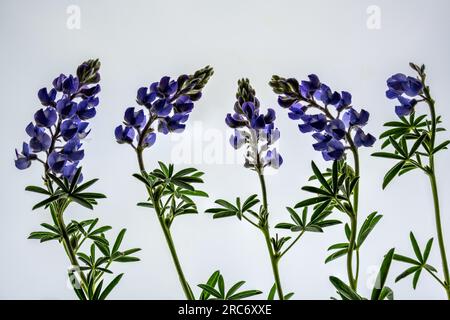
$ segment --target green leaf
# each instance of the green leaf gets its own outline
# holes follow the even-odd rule
[[[416,289],[417,285],[422,269],[420,269],[422,268],[418,269],[415,273],[413,277],[413,289]]]
[[[393,300],[394,298],[394,294],[391,288],[390,288],[386,286],[382,288],[380,295],[378,299],[379,300],[385,300],[387,298],[389,300]]]
[[[395,282],[397,282],[406,277],[412,274],[418,270],[422,269],[421,268],[420,266],[414,266],[409,268],[403,272],[398,276],[396,277]]]
[[[284,300],[289,300],[294,294],[294,292],[291,292],[289,293],[284,296]]]
[[[408,156],[408,154],[399,143],[396,142],[395,139],[390,136],[389,139],[390,142],[393,146],[395,150],[405,158],[409,157]]]
[[[240,281],[238,282],[231,287],[226,294],[226,297],[227,299],[235,293],[236,293],[237,290],[245,284],[245,281]]]
[[[424,251],[423,258],[423,259],[424,264],[427,260],[431,251],[432,246],[433,242],[433,238],[432,238],[427,242],[426,247]]]
[[[87,208],[93,210],[93,208],[92,204],[88,201],[75,195],[71,195],[70,198],[73,201],[77,203],[82,206]]]
[[[247,298],[253,296],[258,295],[262,293],[262,291],[256,290],[246,290],[248,291],[243,291],[229,297],[228,296],[228,300],[239,300]]]
[[[370,154],[375,157],[385,158],[401,160],[404,160],[405,158],[398,154],[385,152],[377,152]]]
[[[294,208],[299,208],[316,204],[321,203],[330,199],[330,197],[328,196],[320,196],[322,197],[317,197],[304,200],[296,204]]]
[[[400,161],[387,172],[384,178],[382,187],[384,190],[387,186],[392,180],[399,172],[401,170],[405,163],[405,161]]]
[[[371,300],[379,300],[381,295],[382,289],[384,288],[387,278],[391,264],[394,254],[395,249],[393,248],[388,251],[384,258],[378,274],[377,277],[371,296]]]
[[[335,244],[331,246],[327,249],[327,251],[339,249],[345,249],[343,248],[347,249],[349,245],[348,243],[338,243],[336,244]]]
[[[83,191],[87,189],[99,180],[97,179],[92,179],[79,186],[75,189],[74,193],[78,193]]]
[[[311,164],[314,174],[317,178],[323,187],[327,189],[331,194],[332,192],[332,190],[330,186],[327,181],[322,174],[319,169],[314,162],[313,160],[311,163]]]
[[[362,300],[362,297],[360,296],[352,289],[338,278],[333,276],[330,276],[330,281],[337,290],[337,291],[343,299],[348,300]]]
[[[76,187],[78,182],[81,175],[81,173],[82,167],[78,167],[72,179],[72,181],[69,189],[69,193],[72,194],[74,191]]]
[[[152,203],[148,202],[141,202],[137,203],[137,206],[148,208],[152,208],[154,207]]]
[[[424,140],[427,135],[426,134],[422,134],[416,141],[411,148],[409,152],[409,157],[412,157],[418,149]]]
[[[396,254],[394,256],[394,260],[407,263],[416,265],[420,265],[421,264],[420,262],[408,257],[402,255]]]
[[[126,263],[131,262],[135,262],[140,261],[140,259],[136,257],[124,256],[120,256],[122,257],[119,257],[115,259],[114,260],[114,261],[119,262]]]
[[[218,270],[216,270],[210,277],[207,282],[206,284],[209,286],[214,288],[217,283],[218,279],[220,275],[220,271]],[[207,300],[211,294],[206,291],[206,290],[202,290],[200,297],[200,300]]]
[[[450,143],[450,140],[448,140],[444,142],[438,145],[438,146],[433,149],[432,154],[436,154],[438,152],[442,150],[447,149],[447,147]]]
[[[417,258],[420,262],[424,262],[422,254],[416,239],[413,233],[414,232],[410,232],[410,240],[415,254]]]
[[[135,173],[135,174],[131,175],[143,183],[149,188],[151,188],[152,187],[149,181],[140,174]]]
[[[50,204],[55,201],[59,200],[61,196],[59,195],[54,195],[40,202],[33,206],[32,210],[35,210],[41,207],[46,206]]]
[[[336,259],[347,254],[348,250],[347,248],[345,249],[339,250],[330,255],[326,258],[325,263],[327,263]]]
[[[274,284],[270,290],[268,296],[267,300],[274,300],[275,295],[276,293],[276,291],[277,287],[275,282]]]
[[[333,194],[327,191],[316,187],[310,186],[305,186],[301,188],[301,189],[308,192],[313,193],[330,197]]]
[[[121,279],[123,275],[123,273],[120,274],[114,278],[104,290],[101,295],[100,294],[99,300],[105,300],[105,299],[114,288],[119,282]]]
[[[222,299],[222,298],[219,292],[215,289],[209,285],[205,284],[198,284],[198,288],[199,287],[205,291],[209,294],[215,297],[215,298]]]
[[[47,190],[43,188],[36,186],[28,186],[24,189],[27,191],[43,194],[47,195],[51,195],[51,193]]]
[[[382,217],[382,215],[377,215],[377,212],[372,212],[366,219],[360,229],[357,239],[357,247],[359,248],[376,225]]]
[[[126,232],[126,230],[124,227],[119,233],[114,243],[112,250],[112,254],[116,253],[118,251],[123,239]]]
[[[221,297],[225,298],[225,287],[224,280],[222,275],[220,275],[218,279],[218,285],[219,291],[221,295]]]

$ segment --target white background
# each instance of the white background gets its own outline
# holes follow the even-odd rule
[[[263,289],[265,297],[273,282],[271,269],[262,235],[249,225],[232,218],[216,221],[203,212],[217,198],[231,199],[260,192],[255,173],[244,169],[240,158],[234,163],[207,163],[201,153],[215,147],[227,154],[234,153],[226,142],[228,135],[224,121],[225,114],[233,109],[237,78],[250,77],[264,108],[273,106],[278,114],[277,124],[282,134],[279,148],[285,161],[278,173],[267,178],[272,224],[288,220],[286,206],[295,204],[306,196],[300,189],[310,175],[310,161],[314,160],[324,168],[326,164],[311,147],[312,137],[299,134],[297,127],[277,105],[275,96],[267,84],[272,74],[305,78],[308,73],[316,73],[334,89],[352,91],[354,104],[372,113],[368,130],[377,136],[383,131],[382,123],[395,118],[393,103],[384,97],[386,78],[395,72],[409,72],[408,62],[426,63],[433,94],[445,126],[449,125],[450,113],[446,100],[450,81],[448,1],[233,1],[0,1],[0,35],[2,43],[0,54],[1,125],[0,260],[0,298],[50,299],[74,299],[74,294],[66,285],[67,259],[61,246],[57,242],[43,244],[26,239],[29,233],[38,229],[40,223],[49,221],[49,214],[43,211],[31,212],[31,208],[41,197],[24,191],[26,185],[40,183],[41,167],[35,164],[26,172],[14,169],[14,148],[19,147],[26,136],[24,129],[39,106],[36,92],[40,87],[49,86],[56,74],[74,72],[80,61],[97,56],[102,62],[101,103],[92,125],[93,130],[85,143],[86,155],[83,166],[86,178],[101,178],[94,190],[109,195],[93,212],[78,208],[69,212],[67,218],[84,219],[97,216],[116,231],[125,226],[128,230],[124,243],[128,247],[141,246],[141,262],[116,266],[114,272],[125,271],[126,275],[110,297],[117,299],[171,299],[184,297],[159,226],[152,211],[134,206],[145,199],[144,187],[130,175],[138,170],[132,149],[115,143],[113,130],[121,121],[125,107],[133,106],[137,88],[157,80],[163,75],[177,76],[182,73],[190,73],[207,64],[214,66],[215,73],[190,118],[189,128],[204,128],[194,139],[188,130],[183,137],[191,138],[191,152],[202,160],[194,166],[206,172],[204,188],[212,197],[198,202],[200,215],[180,217],[173,226],[173,235],[186,275],[192,286],[205,281],[213,271],[220,268],[228,284],[244,278],[248,288]],[[427,178],[417,171],[394,181],[385,192],[381,190],[382,177],[393,162],[369,157],[380,145],[379,141],[373,149],[362,149],[361,217],[377,210],[385,216],[366,242],[361,254],[360,292],[365,295],[384,254],[392,247],[405,254],[412,254],[408,237],[409,231],[413,229],[422,247],[435,234],[431,195]],[[346,280],[344,258],[324,265],[327,246],[344,239],[342,226],[329,228],[324,234],[307,234],[280,264],[285,292],[294,291],[296,299],[327,299],[335,293],[327,278],[334,274]],[[417,289],[413,292],[410,278],[395,284],[393,279],[407,267],[395,262],[388,280],[398,299],[442,299],[445,293],[427,274],[423,274]],[[438,180],[447,246],[450,251],[450,176],[447,166],[450,154],[443,152],[437,158]],[[181,143],[166,137],[158,137],[157,144],[145,153],[147,168],[155,167],[157,160],[176,161],[171,152]],[[68,5],[78,5],[81,10],[81,29],[67,29]],[[367,7],[377,5],[381,11],[381,30],[367,28]],[[429,262],[441,270],[436,240]]]

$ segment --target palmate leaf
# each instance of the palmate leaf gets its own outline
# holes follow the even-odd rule
[[[397,282],[406,277],[413,275],[413,281],[412,279],[413,288],[416,289],[422,270],[425,269],[431,273],[438,271],[431,265],[427,264],[427,260],[430,254],[433,242],[433,238],[429,239],[427,243],[423,252],[421,251],[417,241],[413,233],[410,231],[410,238],[411,244],[417,260],[413,258],[397,254],[394,255],[393,259],[402,262],[413,265],[412,266],[403,271],[395,280]]]
[[[251,195],[244,201],[241,206],[241,200],[238,196],[236,199],[235,204],[233,204],[223,199],[219,199],[214,202],[221,207],[207,209],[205,212],[208,213],[212,213],[214,219],[222,218],[226,217],[235,216],[239,219],[241,219],[243,214],[247,213],[251,213],[251,209],[260,202],[256,195]]]
[[[308,215],[308,207],[304,207],[301,217],[293,208],[287,207],[287,209],[291,218],[294,223],[286,223],[288,222],[278,223],[275,228],[285,229],[289,229],[293,232],[305,231],[314,232],[323,232],[323,228],[335,225],[341,223],[340,221],[336,220],[324,220],[331,214],[331,210],[324,210],[328,207],[328,203],[324,202],[316,207],[309,221],[307,221]]]
[[[217,270],[211,275],[206,284],[201,284],[197,285],[203,290],[200,296],[200,300],[208,300],[212,295],[212,299],[219,300],[239,300],[247,298],[253,296],[261,294],[262,292],[258,290],[248,290],[237,292],[245,283],[245,281],[240,281],[231,286],[231,288],[227,291],[226,291],[224,279],[219,270]]]

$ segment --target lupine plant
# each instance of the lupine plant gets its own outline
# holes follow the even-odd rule
[[[83,177],[80,163],[84,156],[82,141],[90,132],[88,120],[95,116],[99,100],[96,95],[100,92],[100,76],[99,72],[100,64],[99,60],[88,60],[79,66],[75,75],[60,75],[54,79],[52,89],[43,88],[38,91],[38,97],[43,107],[34,113],[34,122],[29,123],[25,130],[30,139],[28,143],[24,142],[20,153],[16,150],[15,166],[21,170],[29,168],[34,162],[43,165],[43,186],[28,186],[25,190],[44,195],[45,199],[36,204],[33,209],[44,208],[50,211],[52,223],[42,223],[43,230],[30,233],[29,238],[45,242],[55,240],[62,244],[71,265],[68,271],[69,279],[79,300],[104,300],[122,278],[123,274],[116,275],[107,285],[104,278],[106,274],[112,274],[110,267],[113,262],[130,262],[140,260],[132,255],[141,249],[119,250],[126,230],[122,229],[112,245],[107,239],[105,233],[110,230],[111,226],[98,226],[98,218],[79,221],[74,219],[68,223],[63,214],[72,203],[92,210],[98,199],[106,198],[103,194],[87,191],[98,180],[95,179],[82,183]]]
[[[279,228],[288,228],[300,232],[294,240],[288,237],[271,236],[269,221],[269,213],[266,184],[264,175],[267,168],[277,169],[283,164],[283,159],[274,145],[280,137],[280,131],[275,126],[276,115],[274,110],[269,107],[265,115],[260,110],[260,103],[248,79],[240,79],[238,83],[238,89],[233,114],[227,114],[225,121],[230,128],[234,129],[234,133],[230,138],[230,142],[233,148],[238,149],[245,146],[245,167],[255,172],[259,179],[262,197],[262,205],[255,211],[254,207],[260,203],[257,195],[253,194],[243,201],[238,197],[234,204],[222,199],[216,201],[219,207],[209,209],[205,212],[212,213],[214,218],[220,218],[236,216],[239,220],[243,219],[261,231],[264,237],[271,263],[275,283],[269,293],[268,299],[273,299],[276,292],[280,300],[289,299],[294,293],[284,294],[279,273],[279,261],[294,245],[306,231],[322,231],[322,228],[340,222],[331,220],[325,220],[329,213],[325,212],[313,214],[309,220],[305,211],[301,217],[292,208],[288,209],[295,224],[282,223],[275,226]]]
[[[427,262],[432,246],[433,238],[428,241],[423,252],[420,249],[414,234],[410,232],[410,239],[416,258],[412,258],[401,255],[395,255],[394,259],[410,265],[410,267],[397,277],[396,282],[408,276],[413,274],[413,288],[415,289],[422,271],[428,272],[443,288],[446,292],[448,299],[450,299],[450,277],[444,241],[444,235],[442,226],[435,166],[435,155],[449,146],[450,140],[439,143],[437,139],[437,134],[445,129],[439,126],[442,118],[436,114],[435,102],[431,95],[430,88],[426,82],[425,66],[410,63],[410,67],[414,70],[416,76],[408,76],[402,73],[398,73],[388,78],[386,95],[387,99],[397,99],[397,105],[394,110],[400,120],[384,123],[388,129],[379,137],[383,139],[382,150],[390,147],[392,151],[375,152],[374,156],[396,160],[396,164],[386,173],[383,182],[383,190],[396,177],[417,169],[428,176],[434,203],[434,215],[436,230],[442,265],[443,277],[439,275],[437,270]],[[428,107],[428,111],[419,109],[423,106]]]
[[[298,128],[301,133],[311,133],[315,141],[313,148],[321,153],[325,161],[333,161],[332,167],[323,172],[312,162],[313,176],[309,179],[319,181],[319,187],[313,186],[305,186],[301,189],[316,196],[297,203],[294,208],[302,208],[305,216],[309,206],[314,209],[313,217],[330,214],[334,209],[345,214],[349,219],[344,228],[346,241],[332,245],[327,249],[334,252],[325,259],[326,264],[342,256],[346,256],[348,285],[335,277],[329,278],[342,298],[350,299],[349,291],[354,298],[359,297],[357,290],[360,262],[359,253],[362,245],[382,216],[375,212],[369,214],[358,230],[359,180],[360,174],[359,147],[371,147],[376,140],[371,134],[363,132],[363,127],[368,123],[369,114],[365,109],[358,110],[352,106],[352,95],[346,91],[339,92],[333,91],[315,75],[311,74],[308,79],[300,82],[293,78],[287,79],[274,75],[269,83],[275,93],[279,95],[278,102],[281,107],[287,109],[289,118],[295,121],[300,121]],[[384,288],[384,280],[374,290],[373,298],[377,299],[381,298],[392,297],[392,292],[388,287]],[[393,255],[389,253],[383,265],[388,266],[380,270],[379,278],[385,280]],[[353,157],[353,166],[349,165],[348,152]],[[294,231],[298,231],[295,225],[284,225]],[[332,220],[328,224],[334,224],[338,221]],[[293,216],[294,221],[299,220]]]
[[[197,214],[198,210],[193,197],[208,197],[208,194],[195,188],[194,184],[203,183],[202,177],[203,173],[194,168],[185,168],[175,173],[173,164],[165,164],[159,161],[159,168],[148,172],[145,167],[143,151],[154,144],[158,133],[166,135],[183,132],[190,114],[194,107],[194,102],[201,98],[203,89],[213,74],[213,69],[208,66],[190,75],[181,75],[175,80],[165,75],[159,82],[154,82],[148,87],[138,88],[136,102],[142,107],[138,110],[133,107],[127,108],[124,115],[124,122],[115,129],[115,136],[118,143],[130,145],[136,154],[140,172],[133,175],[145,185],[148,196],[147,201],[138,203],[138,206],[154,209],[161,227],[175,266],[186,299],[195,300],[194,294],[184,274],[175,246],[170,229],[175,218],[188,214]],[[215,272],[206,284],[199,285],[203,289],[200,299],[207,299],[211,295],[219,299],[232,298],[243,298],[246,294],[235,296],[234,292],[244,283],[237,285],[227,295],[223,296],[224,284],[223,278],[219,272]],[[251,295],[259,294],[259,291],[250,291]],[[219,291],[214,288],[217,284]]]

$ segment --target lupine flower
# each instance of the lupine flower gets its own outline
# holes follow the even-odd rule
[[[411,76],[407,76],[401,73],[398,73],[387,79],[387,83],[388,89],[386,92],[386,97],[390,99],[397,99],[400,104],[395,107],[396,114],[400,117],[405,116],[411,114],[414,110],[414,108],[418,101],[414,97],[419,96],[422,92],[423,86],[420,80]]]
[[[15,149],[16,155],[15,165],[18,169],[22,170],[27,168],[31,166],[31,162],[37,158],[38,157],[34,154],[30,152],[29,146],[28,144],[24,142],[22,148],[22,152],[20,153],[16,150]]]
[[[369,119],[369,113],[365,110],[357,111],[352,105],[352,97],[350,93],[346,91],[337,92],[332,90],[329,86],[321,82],[317,75],[312,74],[308,76],[308,80],[304,80],[299,83],[295,78],[286,79],[276,76],[273,77],[270,83],[275,93],[279,94],[278,98],[278,102],[280,106],[289,110],[288,115],[290,119],[302,122],[297,125],[301,133],[308,133],[312,132],[312,136],[316,141],[313,145],[314,149],[321,152],[324,160],[338,160],[345,156],[345,150],[349,148],[357,148],[362,146],[369,147],[374,144],[375,139],[372,135],[364,133],[361,128],[366,125]],[[413,83],[411,87],[415,87]]]
[[[24,142],[21,154],[16,149],[16,157],[15,164],[17,168],[22,170],[28,168],[35,159],[44,164],[46,170],[71,180],[77,170],[77,166],[84,156],[84,150],[80,149],[82,145],[81,140],[88,136],[88,122],[84,121],[95,117],[99,99],[95,96],[100,90],[100,86],[96,83],[100,80],[99,69],[101,63],[97,60],[89,60],[80,65],[77,69],[77,76],[61,74],[52,81],[53,89],[43,88],[38,91],[38,98],[45,109],[39,109],[34,115],[34,123],[30,123],[25,130],[30,138],[29,143]],[[46,158],[39,158],[41,156]]]
[[[125,112],[123,125],[120,125],[115,128],[115,137],[117,142],[121,144],[129,144],[139,152],[146,148],[150,147],[156,142],[156,131],[165,135],[171,133],[178,133],[184,131],[190,114],[194,107],[193,101],[198,100],[201,95],[201,91],[213,73],[212,68],[208,66],[190,75],[183,75],[174,80],[167,76],[162,77],[159,82],[154,82],[148,87],[142,87],[137,90],[136,103],[146,109],[138,109],[134,107],[127,108]]]
[[[246,144],[247,151],[245,158],[245,166],[261,173],[265,167],[269,166],[273,168],[278,169],[283,162],[281,155],[279,155],[276,149],[272,148],[274,143],[279,139],[280,135],[278,128],[275,128],[274,122],[276,118],[275,110],[269,108],[266,114],[260,113],[260,104],[255,95],[255,91],[251,86],[248,79],[242,79],[238,81],[238,91],[236,95],[237,100],[234,106],[234,114],[230,113],[226,115],[225,122],[229,127],[235,129],[229,141],[233,148],[238,149]]]

